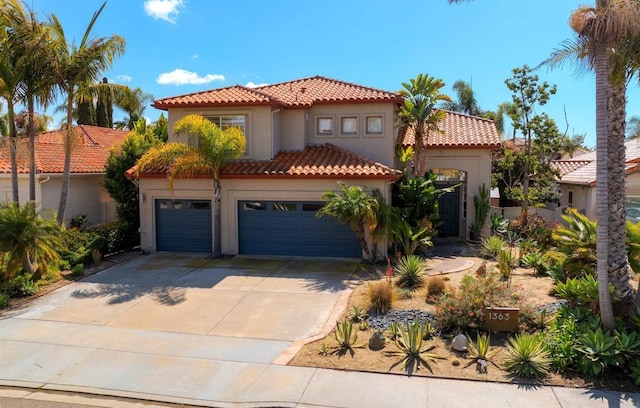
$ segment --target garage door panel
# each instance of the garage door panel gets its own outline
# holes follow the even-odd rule
[[[239,252],[243,254],[318,256],[355,257],[361,257],[361,250],[358,240],[347,224],[340,225],[331,217],[316,218],[316,212],[324,204],[320,202],[238,202]]]
[[[211,200],[180,200],[158,199],[156,203],[156,250],[161,251],[192,252],[212,252],[212,231]]]

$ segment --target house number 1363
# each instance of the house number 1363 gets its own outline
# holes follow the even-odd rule
[[[509,320],[510,316],[510,314],[506,313],[498,313],[492,312],[490,313],[489,314],[489,318],[492,320]]]

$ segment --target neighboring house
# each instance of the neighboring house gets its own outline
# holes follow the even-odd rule
[[[109,151],[112,146],[120,144],[129,132],[85,125],[81,125],[74,128],[77,135],[77,142],[72,151],[70,180],[65,217],[66,222],[78,215],[86,214],[88,224],[98,224],[115,220],[115,204],[102,185]],[[59,130],[37,134],[36,139],[36,200],[40,210],[57,212],[60,196],[64,163],[64,131]],[[28,159],[29,153],[26,139],[22,139],[19,149],[19,165],[18,169],[20,202],[25,203],[29,198],[29,176]],[[0,149],[0,202],[12,202],[11,169],[8,148]]]
[[[318,76],[254,88],[234,86],[156,100],[153,106],[168,111],[169,142],[198,143],[175,134],[171,131],[177,120],[188,114],[200,114],[222,127],[239,126],[244,132],[248,143],[244,157],[223,167],[221,176],[222,194],[222,252],[226,254],[248,254],[362,257],[362,252],[357,239],[348,226],[339,224],[329,217],[316,218],[315,213],[323,204],[322,193],[338,189],[337,181],[365,187],[369,192],[377,188],[390,203],[391,185],[402,173],[395,169],[395,147],[397,142],[396,111],[403,98],[398,94]],[[145,250],[210,252],[212,243],[212,180],[208,178],[178,179],[170,191],[166,177],[166,169],[156,169],[139,175],[141,211],[141,244]],[[490,183],[490,156],[483,140],[477,151],[475,142],[461,142],[461,136],[452,130],[452,139],[444,138],[434,146],[433,159],[441,169],[457,168],[473,174],[474,183],[471,187],[477,191],[476,174],[483,172],[482,182]],[[477,119],[462,117],[463,126],[471,125],[470,134]],[[464,216],[464,196],[458,207],[458,214]],[[386,243],[379,243],[379,249],[384,251]]]
[[[492,120],[451,111],[445,111],[446,115],[443,121],[439,123],[440,132],[433,131],[426,137],[427,151],[427,167],[438,176],[438,184],[443,187],[459,185],[453,193],[445,194],[440,201],[440,216],[443,223],[439,230],[441,236],[467,237],[469,228],[474,221],[475,211],[473,199],[483,184],[489,189],[491,188],[492,150],[500,147],[500,136]],[[405,146],[414,144],[413,129],[406,128],[399,131],[399,141]]]
[[[596,152],[592,151],[570,158],[551,161],[552,165],[559,171],[561,176],[558,183],[562,195],[558,211],[561,212],[574,207],[591,219],[596,220]],[[626,167],[625,192],[628,200],[627,217],[635,221],[640,220],[640,207],[640,201],[634,207],[632,197],[640,197],[640,142],[636,140],[630,140],[625,143],[626,151]],[[637,212],[638,218],[634,217]]]

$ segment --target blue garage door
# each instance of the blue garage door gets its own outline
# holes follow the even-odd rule
[[[323,202],[298,202],[240,201],[239,206],[239,254],[246,254],[306,256],[335,257],[361,257],[361,249],[358,239],[347,224],[339,224],[331,217],[316,218],[316,213],[322,206]]]
[[[159,199],[155,201],[156,213],[156,250],[161,251],[190,252],[199,252],[210,253],[212,249],[212,213],[210,200],[181,200]]]

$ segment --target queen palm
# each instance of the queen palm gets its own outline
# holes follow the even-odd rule
[[[116,35],[105,37],[92,38],[92,31],[94,24],[106,5],[106,1],[93,16],[79,44],[76,44],[68,39],[60,22],[54,14],[50,16],[50,27],[53,40],[51,46],[55,56],[54,58],[56,81],[61,90],[66,96],[66,131],[64,145],[65,156],[61,191],[57,217],[58,223],[63,223],[70,177],[70,166],[72,150],[75,140],[75,135],[73,127],[73,118],[74,98],[80,87],[84,84],[97,82],[101,73],[110,67],[115,59],[125,51],[125,39]]]
[[[35,137],[37,120],[35,110],[35,104],[45,107],[54,99],[54,86],[51,63],[53,56],[51,55],[49,30],[45,23],[39,21],[33,10],[23,7],[21,3],[16,3],[13,8],[13,12],[9,14],[9,24],[10,39],[21,58],[25,59],[25,68],[21,80],[21,93],[22,101],[27,108],[26,132],[29,137],[29,150],[30,154],[29,167],[29,200],[35,200],[35,175],[36,171],[35,154]]]
[[[439,102],[451,102],[450,97],[440,92],[440,89],[445,86],[443,81],[427,75],[420,74],[414,79],[410,79],[410,83],[402,83],[403,88],[399,92],[404,98],[404,102],[401,106],[398,113],[398,117],[400,124],[413,130],[414,134],[414,149],[415,153],[414,160],[413,177],[420,177],[424,175],[426,171],[426,139],[429,133],[433,131],[438,131],[437,123],[445,118],[445,113],[441,110],[434,109]]]
[[[213,257],[221,257],[221,188],[220,177],[222,165],[227,162],[241,157],[245,150],[246,140],[241,129],[236,127],[221,129],[213,123],[200,115],[190,114],[177,121],[174,127],[174,133],[186,135],[189,140],[197,140],[197,148],[183,143],[169,143],[162,146],[153,148],[143,155],[138,163],[138,171],[142,172],[150,168],[168,168],[169,187],[173,188],[175,178],[186,178],[201,175],[213,176],[214,207],[214,224]]]
[[[375,231],[377,224],[377,212],[379,205],[378,201],[372,196],[366,193],[362,187],[356,186],[351,186],[347,187],[344,183],[339,182],[340,193],[332,191],[325,192],[322,197],[328,201],[325,204],[317,213],[317,217],[330,216],[334,218],[339,222],[348,224],[358,238],[363,249],[370,259],[371,255],[365,236],[365,224],[367,224],[370,232]]]
[[[12,40],[10,28],[12,24],[18,17],[17,17],[22,11],[22,6],[20,2],[16,0],[7,0],[0,8],[0,55],[0,95],[7,103],[7,118],[11,167],[12,200],[19,203],[18,182],[17,132],[14,121],[15,111],[15,104],[20,100],[21,84],[27,65],[27,61],[20,53],[16,42]]]

